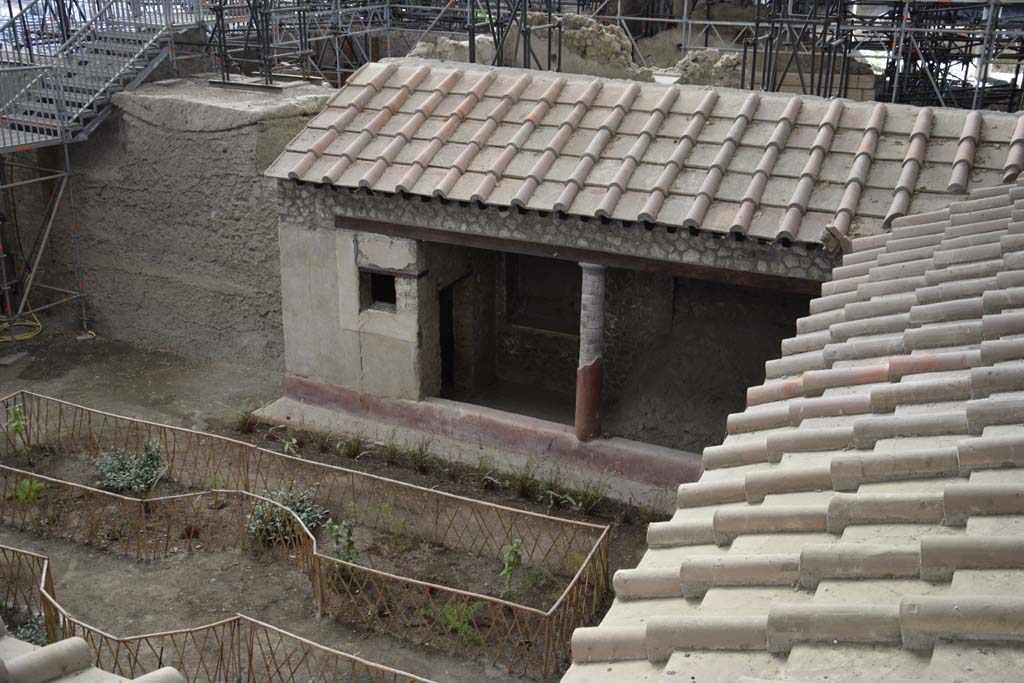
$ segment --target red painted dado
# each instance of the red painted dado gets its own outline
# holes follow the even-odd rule
[[[698,479],[702,471],[700,454],[617,438],[596,438],[589,441],[579,441],[570,427],[538,419],[474,405],[436,398],[421,400],[391,399],[372,396],[341,387],[295,376],[286,376],[285,391],[287,397],[359,417],[407,428],[420,430],[473,445],[481,444],[540,457],[557,457],[563,463],[602,473],[611,473],[639,482],[663,486],[667,482],[692,482]]]
[[[581,441],[585,441],[601,436],[601,417],[600,412],[602,379],[603,375],[603,357],[598,357],[595,361],[577,369],[575,420],[575,436]]]

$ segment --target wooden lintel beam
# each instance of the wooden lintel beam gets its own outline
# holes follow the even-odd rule
[[[665,273],[680,277],[718,282],[738,286],[796,293],[815,296],[820,294],[821,282],[812,280],[769,274],[757,273],[653,259],[630,255],[610,253],[584,248],[549,245],[492,236],[462,233],[441,229],[360,218],[337,216],[335,222],[338,228],[396,237],[488,250],[582,262],[590,262],[616,268]]]

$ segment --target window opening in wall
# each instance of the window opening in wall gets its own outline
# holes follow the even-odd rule
[[[396,275],[360,269],[360,309],[365,310],[371,308],[379,310],[394,311],[397,303],[396,286]]]
[[[581,276],[579,265],[574,262],[555,259],[513,254],[506,254],[506,301],[508,322],[525,327],[573,335],[578,335],[580,310]]]

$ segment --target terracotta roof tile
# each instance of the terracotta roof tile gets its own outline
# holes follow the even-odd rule
[[[993,112],[934,111],[902,106],[698,87],[645,84],[512,69],[398,60],[363,66],[267,171],[280,178],[445,198],[459,185],[458,198],[467,193],[461,179],[471,172],[476,183],[468,195],[481,203],[666,225],[720,233],[735,232],[762,240],[818,243],[827,229],[840,234],[877,230],[904,214],[942,207],[966,190],[1017,177],[1024,166],[1024,125],[1017,117]],[[545,189],[543,203],[536,193],[548,181],[562,186],[557,195]],[[501,187],[500,201],[490,202]]]
[[[705,477],[679,487],[677,515],[648,529],[650,552],[638,569],[616,574],[617,604],[649,618],[622,626],[626,608],[613,609],[600,627],[578,630],[575,639],[590,661],[605,661],[600,669],[583,670],[579,657],[563,683],[622,680],[619,660],[645,658],[661,673],[686,654],[691,662],[730,647],[730,670],[760,671],[765,662],[756,651],[791,652],[777,663],[772,680],[825,680],[808,676],[802,644],[828,644],[814,655],[836,657],[860,678],[889,675],[888,662],[900,657],[900,675],[912,681],[936,680],[936,666],[947,676],[973,675],[983,660],[988,680],[1010,681],[1017,677],[1024,602],[1015,598],[1024,586],[1024,416],[1024,234],[1013,214],[1024,211],[1023,185],[981,192],[934,213],[893,218],[891,234],[859,240],[798,327],[798,336],[783,343],[784,357],[766,364],[766,383],[748,390],[748,409],[730,416],[725,443],[705,449]],[[923,133],[927,113],[893,123]],[[950,125],[945,111],[930,130],[932,137]],[[958,647],[958,658],[950,659],[939,641]],[[853,355],[869,359],[852,366],[838,362]],[[658,622],[668,613],[701,615]],[[919,157],[906,146],[902,154],[909,164]]]

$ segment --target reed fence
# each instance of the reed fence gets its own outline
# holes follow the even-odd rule
[[[505,664],[510,671],[548,681],[567,660],[571,633],[596,615],[608,587],[608,528],[509,508],[275,452],[229,438],[116,415],[27,392],[18,392],[0,401],[4,416],[20,410],[24,427],[11,430],[9,420],[0,426],[0,456],[26,449],[45,449],[57,455],[84,454],[93,457],[118,447],[138,452],[149,442],[161,444],[167,463],[166,478],[201,491],[141,500],[0,465],[0,523],[107,549],[142,561],[163,558],[173,549],[278,552],[298,565],[309,579],[318,613],[352,621],[417,642]],[[387,531],[399,525],[403,535],[497,560],[514,541],[520,541],[525,562],[563,579],[566,587],[551,608],[542,609],[356,565],[319,552],[316,539],[294,514],[261,494],[277,491],[311,491],[332,516]],[[256,506],[278,507],[291,526],[284,538],[262,538],[248,528]],[[220,643],[218,625],[209,626],[203,642]]]
[[[1,606],[13,612],[25,612],[44,617],[50,642],[76,636],[81,637],[92,646],[98,667],[127,678],[134,678],[165,666],[171,666],[179,670],[189,683],[224,683],[230,681],[245,681],[249,683],[432,683],[427,679],[371,662],[313,642],[242,614],[200,627],[122,638],[116,637],[71,616],[56,600],[49,560],[44,556],[0,544],[0,579],[3,589]]]

